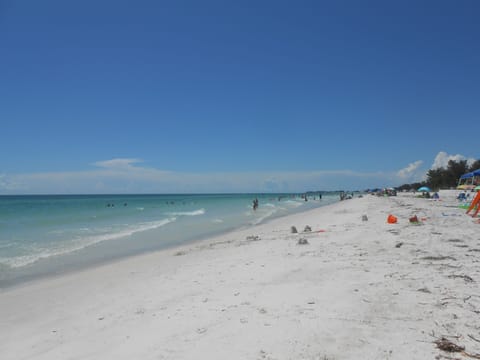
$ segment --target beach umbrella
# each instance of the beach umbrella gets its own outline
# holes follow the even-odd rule
[[[477,186],[473,189],[476,191],[480,190],[480,184],[479,186]]]
[[[419,188],[418,187],[417,191],[422,192],[430,192],[432,191],[429,187],[425,186],[423,186]]]

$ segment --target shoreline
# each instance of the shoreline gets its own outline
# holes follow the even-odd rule
[[[477,325],[480,307],[480,293],[475,281],[480,281],[478,225],[459,208],[450,194],[440,192],[442,201],[435,202],[406,195],[389,198],[368,195],[275,219],[248,229],[238,230],[195,243],[120,260],[94,268],[20,285],[0,291],[1,351],[5,359],[132,359],[189,359],[198,358],[221,359],[404,359],[447,358],[448,354],[437,348],[434,341],[444,337],[464,347],[469,354],[480,353],[480,329]],[[386,224],[386,218],[391,213],[399,219],[398,224]],[[413,214],[423,219],[420,224],[410,224],[408,220]],[[297,226],[298,234],[291,234],[290,226]],[[307,245],[298,245],[299,238],[306,239]],[[313,232],[301,232],[307,224]],[[361,221],[364,214],[369,221]]]
[[[125,250],[121,253],[102,255],[102,248],[108,247],[112,245],[112,241],[116,241],[125,244],[125,242],[135,242],[145,237],[153,238],[159,229],[154,229],[132,234],[115,240],[108,240],[93,244],[66,254],[58,255],[37,260],[35,263],[27,265],[24,269],[18,268],[19,274],[11,278],[0,280],[0,293],[5,290],[38,281],[58,277],[99,267],[136,257],[183,247],[190,246],[240,231],[245,231],[291,215],[305,213],[326,206],[337,203],[327,199],[327,203],[319,203],[315,208],[301,209],[303,208],[294,209],[290,214],[279,215],[261,220],[257,223],[245,224],[241,224],[225,230],[219,230],[207,234],[197,235],[193,234],[179,242],[169,242],[165,245],[161,245],[139,249],[133,251]],[[100,255],[96,257],[91,254],[99,250]],[[81,259],[84,257],[89,258],[86,262]]]

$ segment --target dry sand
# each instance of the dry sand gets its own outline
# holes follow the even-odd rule
[[[54,278],[45,279],[2,291],[0,295],[0,356],[1,360],[20,359],[288,359],[457,359],[479,358],[480,348],[480,249],[479,224],[457,207],[455,192],[441,192],[441,201],[421,199],[408,195],[387,198],[368,195],[281,219],[246,230],[238,231],[192,245],[127,259],[103,266]],[[439,349],[435,342],[442,338],[465,348],[463,352],[449,352]],[[388,213],[399,218],[398,224],[386,224]],[[420,224],[411,224],[408,219],[415,214],[420,220]],[[291,226],[297,226],[298,234],[291,234]],[[307,224],[312,228],[311,232],[302,232]],[[299,239],[306,239],[308,244],[298,245]]]

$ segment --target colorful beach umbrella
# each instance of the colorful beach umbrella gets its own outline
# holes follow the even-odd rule
[[[418,187],[417,191],[422,192],[430,192],[432,191],[429,187],[425,186],[423,186],[419,188]]]

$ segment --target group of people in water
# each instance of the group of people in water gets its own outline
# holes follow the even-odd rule
[[[115,204],[113,203],[108,203],[107,202],[106,207],[115,207]],[[124,202],[123,206],[127,206],[129,204],[125,203]]]
[[[259,206],[259,202],[258,198],[256,198],[253,200],[252,207],[255,212],[257,210]],[[308,201],[308,199],[307,194],[303,194],[299,196],[301,197],[300,198],[305,200],[303,201]],[[287,196],[279,196],[277,201],[281,201],[282,199],[283,198]],[[321,200],[322,198],[322,194],[318,194],[318,200]],[[290,195],[287,197],[292,198],[294,198],[298,196],[296,195]],[[315,200],[317,199],[315,195],[313,196],[313,200]]]

